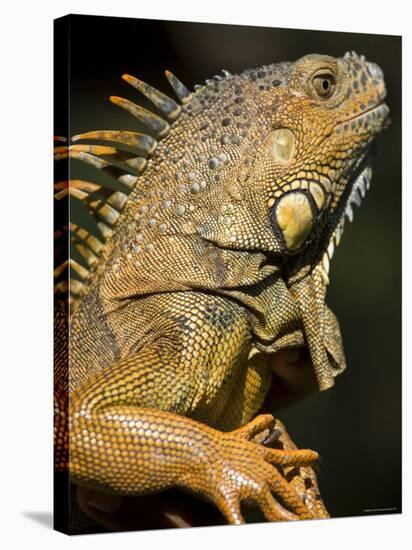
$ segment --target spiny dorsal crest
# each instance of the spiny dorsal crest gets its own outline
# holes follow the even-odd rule
[[[110,97],[111,101],[129,112],[146,126],[147,130],[154,136],[133,131],[103,130],[87,132],[73,136],[71,140],[74,144],[68,145],[65,137],[54,137],[56,141],[64,144],[54,148],[54,160],[77,159],[102,171],[116,180],[122,190],[115,190],[87,181],[79,180],[59,181],[54,187],[56,210],[63,209],[58,215],[63,220],[67,219],[69,198],[81,201],[97,224],[97,233],[93,234],[88,230],[73,223],[69,227],[63,223],[55,231],[55,291],[57,298],[69,303],[72,313],[87,293],[104,253],[106,241],[111,236],[130,193],[135,187],[147,164],[148,159],[155,151],[159,141],[169,134],[170,125],[180,117],[183,105],[194,99],[192,94],[174,74],[166,70],[167,78],[181,104],[153,87],[130,75],[123,75],[123,79],[145,95],[164,116],[159,116],[128,100],[115,96]],[[108,142],[116,145],[86,144],[76,143],[85,141]],[[64,257],[74,249],[79,257],[78,261],[72,257]],[[69,248],[66,244],[69,238],[70,242]],[[230,76],[226,70],[225,77]]]

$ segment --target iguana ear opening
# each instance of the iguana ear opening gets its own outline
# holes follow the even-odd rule
[[[269,143],[272,157],[274,161],[282,164],[287,163],[291,160],[295,152],[295,145],[296,139],[294,133],[290,129],[286,128],[281,128],[273,131],[269,138]]]

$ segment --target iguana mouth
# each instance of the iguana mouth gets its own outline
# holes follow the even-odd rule
[[[368,109],[364,110],[362,113],[354,115],[354,116],[346,119],[339,123],[336,127],[337,128],[350,122],[363,120],[363,118],[367,118],[371,116],[371,115],[378,120],[382,120],[386,122],[389,113],[389,109],[386,104],[383,97],[376,103]]]

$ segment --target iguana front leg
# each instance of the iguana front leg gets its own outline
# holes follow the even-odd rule
[[[286,451],[266,448],[250,441],[238,432],[220,432],[191,419],[168,412],[123,405],[112,406],[102,409],[88,409],[79,405],[78,396],[72,400],[72,415],[69,469],[74,480],[120,494],[142,494],[177,487],[196,492],[214,502],[231,523],[243,523],[240,506],[242,500],[248,498],[256,501],[269,521],[313,517],[297,494],[274,466],[298,466],[314,464],[318,457],[317,453],[309,450]],[[282,501],[282,506],[272,497],[272,492]],[[253,422],[245,430],[254,430]]]
[[[70,470],[72,478],[79,483],[123,495],[142,494],[178,487],[200,494],[217,505],[230,523],[242,523],[241,502],[245,499],[255,500],[268,520],[300,519],[314,517],[297,493],[279,472],[277,467],[311,465],[318,459],[317,453],[309,450],[288,451],[267,448],[248,439],[265,426],[272,417],[259,418],[240,430],[222,432],[189,417],[213,416],[213,407],[222,408],[227,398],[227,392],[236,382],[236,375],[242,367],[249,348],[246,320],[224,312],[225,323],[220,323],[217,317],[199,322],[205,332],[202,339],[193,327],[197,327],[193,318],[183,323],[162,319],[162,335],[134,354],[103,370],[72,391],[70,398]],[[203,342],[206,334],[208,344],[199,345],[193,353],[193,342]],[[196,308],[206,310],[198,297]]]

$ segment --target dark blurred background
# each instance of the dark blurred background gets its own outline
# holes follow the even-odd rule
[[[170,69],[190,88],[225,68],[234,73],[264,64],[295,60],[309,52],[341,56],[348,50],[354,50],[380,65],[385,74],[392,125],[379,139],[379,155],[374,161],[374,175],[371,188],[352,225],[347,221],[343,238],[332,262],[328,302],[340,320],[348,366],[331,390],[308,397],[303,401],[280,411],[279,416],[299,446],[317,449],[323,458],[320,480],[322,495],[332,516],[364,515],[370,513],[401,512],[401,37],[390,36],[281,29],[84,16],[70,16],[70,134],[97,129],[141,129],[131,116],[108,101],[108,95],[121,95],[148,107],[143,97],[120,79],[121,74],[130,73],[169,94],[171,90],[164,76],[164,69]],[[111,182],[93,169],[73,162],[71,177]],[[64,121],[56,111],[56,132],[64,132]],[[82,216],[81,212],[74,209],[73,216]]]

